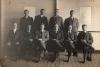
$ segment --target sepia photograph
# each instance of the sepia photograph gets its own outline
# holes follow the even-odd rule
[[[0,67],[100,67],[100,1],[98,0],[0,0]]]

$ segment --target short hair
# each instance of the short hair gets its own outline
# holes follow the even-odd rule
[[[25,11],[24,9],[24,14],[27,10],[28,12],[30,11],[26,9]]]
[[[88,25],[84,24],[83,23],[82,28]]]
[[[40,9],[40,11],[46,10],[44,9]]]
[[[39,28],[41,29],[44,25],[44,30],[46,28],[44,24],[42,22]]]
[[[70,13],[74,12],[74,10],[70,10]]]

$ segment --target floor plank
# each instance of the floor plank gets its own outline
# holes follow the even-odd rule
[[[67,63],[68,62],[64,62],[62,61],[68,57],[63,54],[59,54],[61,55],[56,59],[56,61],[52,63],[53,62],[48,62],[48,61],[44,59],[40,59],[42,60],[38,63],[34,63],[36,62],[22,60],[12,61],[7,59],[6,61],[5,59],[4,65],[5,63],[5,67],[100,67],[100,54],[94,54],[93,57],[93,61],[92,62],[86,61],[87,62],[83,64],[78,62],[77,58],[72,56],[70,59],[71,60]],[[79,57],[81,57],[80,55]]]

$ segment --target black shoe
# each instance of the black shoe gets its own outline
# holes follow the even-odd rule
[[[33,62],[38,63],[40,61],[40,57],[34,57],[36,58],[32,59]]]
[[[77,54],[73,54],[73,56],[77,57],[78,55]]]
[[[63,56],[67,56],[69,55],[65,55]]]
[[[38,63],[40,61],[35,61],[33,62]]]
[[[48,59],[50,62],[55,62],[56,60],[56,56],[55,58],[53,57],[52,57]]]
[[[62,60],[65,62],[69,62],[69,60]]]
[[[32,60],[32,62],[38,63],[40,60]]]
[[[85,61],[78,61],[81,63],[85,63]]]
[[[91,57],[87,57],[87,61],[92,61]]]

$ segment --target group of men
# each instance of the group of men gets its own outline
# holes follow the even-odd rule
[[[39,15],[35,16],[35,17],[34,21],[33,18],[29,16],[29,11],[27,10],[24,11],[24,18],[23,16],[20,20],[20,25],[19,30],[17,23],[14,23],[13,28],[13,29],[9,31],[9,34],[7,38],[7,48],[8,54],[11,58],[15,56],[16,57],[18,57],[29,60],[30,59],[36,61],[36,62],[40,61],[41,55],[42,53],[44,57],[48,55],[48,60],[54,62],[59,55],[59,52],[64,52],[66,50],[68,53],[68,59],[66,61],[68,62],[70,58],[72,53],[74,54],[72,55],[77,57],[78,53],[78,49],[81,49],[83,53],[83,58],[84,58],[83,62],[85,62],[86,58],[89,61],[93,60],[92,59],[92,47],[93,39],[91,33],[87,32],[86,28],[87,26],[86,24],[82,25],[82,27],[83,31],[78,34],[78,30],[79,24],[78,19],[74,17],[74,10],[71,10],[70,13],[70,17],[66,19],[65,20],[63,24],[63,20],[61,16],[59,16],[59,9],[56,9],[56,12],[54,16],[50,18],[49,23],[47,18],[44,14],[45,10],[43,9],[41,9]],[[36,59],[33,59],[34,58]]]

